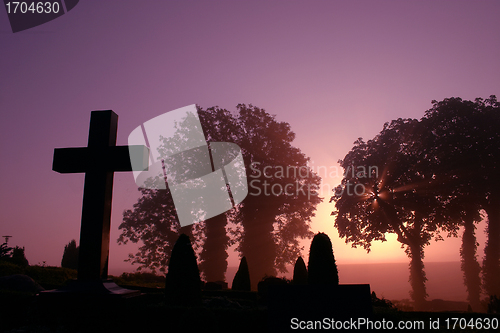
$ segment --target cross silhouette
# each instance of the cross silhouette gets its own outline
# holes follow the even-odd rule
[[[5,238],[5,244],[7,244],[9,239],[9,238],[13,237],[9,235],[5,236],[1,236]]]
[[[62,173],[85,173],[79,252],[78,275],[78,281],[107,280],[110,233],[110,222],[114,172],[121,171],[140,171],[148,169],[148,163],[149,149],[144,146],[116,146],[118,115],[110,110],[105,111],[92,111],[91,116],[88,143],[88,147],[70,148],[58,148],[54,149],[53,170]]]

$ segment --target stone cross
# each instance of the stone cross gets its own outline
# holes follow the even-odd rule
[[[91,112],[88,146],[79,148],[56,148],[54,151],[53,170],[62,173],[85,173],[84,189],[79,250],[78,281],[94,281],[107,279],[110,233],[110,225],[113,181],[114,171],[140,171],[148,169],[148,163],[149,149],[144,146],[116,146],[118,116],[112,110]]]

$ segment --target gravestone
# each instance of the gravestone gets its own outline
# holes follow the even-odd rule
[[[112,110],[91,112],[88,146],[79,148],[56,148],[54,152],[53,170],[62,173],[85,173],[79,252],[78,273],[77,280],[73,282],[66,288],[49,292],[53,293],[79,293],[105,295],[105,294],[126,296],[138,293],[138,291],[133,291],[121,288],[108,279],[108,265],[111,210],[114,172],[121,171],[142,171],[148,169],[149,148],[142,146],[116,146],[118,116]]]

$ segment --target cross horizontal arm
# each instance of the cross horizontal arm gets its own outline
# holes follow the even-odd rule
[[[117,172],[124,171],[143,171],[148,170],[149,160],[149,148],[141,145],[135,145],[133,146],[114,146],[99,148],[90,147],[68,148],[58,148],[54,149],[53,170],[60,173],[82,173],[90,171],[113,171]]]

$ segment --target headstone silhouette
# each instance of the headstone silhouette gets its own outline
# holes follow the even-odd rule
[[[85,173],[84,191],[82,213],[78,270],[78,282],[86,284],[85,290],[93,285],[102,290],[102,284],[98,281],[104,281],[104,288],[117,290],[114,284],[110,285],[110,281],[106,281],[108,272],[108,264],[113,177],[115,171],[136,171],[147,170],[149,151],[146,146],[116,146],[118,116],[112,110],[91,112],[91,116],[88,143],[88,147],[76,148],[56,148],[54,151],[53,170],[62,173]]]

